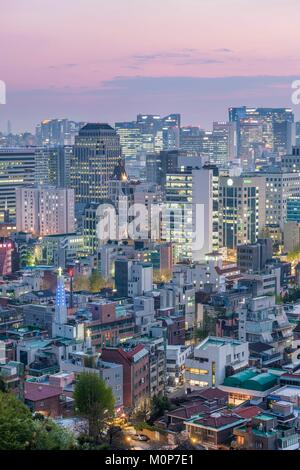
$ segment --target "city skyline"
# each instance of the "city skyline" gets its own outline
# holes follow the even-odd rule
[[[285,3],[267,0],[263,3],[231,0],[225,3],[221,1],[189,1],[166,0],[162,6],[155,0],[142,5],[136,0],[121,2],[117,0],[101,5],[94,0],[71,2],[44,1],[42,6],[35,0],[29,0],[26,5],[15,0],[3,3],[1,11],[2,67],[0,79],[7,84],[7,104],[0,107],[0,128],[4,129],[8,120],[12,121],[13,131],[31,130],[44,118],[67,117],[74,120],[110,122],[129,120],[139,112],[164,114],[181,111],[184,125],[198,125],[208,129],[213,120],[227,120],[227,107],[240,105],[286,107],[291,107],[291,85],[300,75],[297,59],[297,1],[290,0]],[[299,118],[299,110],[294,106],[295,115]],[[126,29],[123,23],[126,16]]]
[[[1,0],[0,17],[1,64],[0,71],[0,461],[11,466],[12,450],[30,452],[42,467],[41,450],[66,450],[87,462],[92,455],[105,465],[184,464],[212,463],[216,451],[276,450],[279,457],[300,448],[300,69],[298,58],[298,0],[113,0]]]

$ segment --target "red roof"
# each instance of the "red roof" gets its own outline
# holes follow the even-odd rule
[[[141,344],[138,345],[134,347],[134,348],[127,352],[125,353],[130,357],[132,357],[139,352],[144,349],[144,346]]]
[[[205,416],[199,419],[194,421],[195,424],[197,424],[201,425],[205,427],[210,427],[216,429],[222,428],[224,426],[232,425],[232,426],[236,425],[234,424],[238,422],[242,419],[236,414],[226,414],[216,413],[217,412],[213,413],[209,416]]]
[[[204,403],[202,399],[198,401],[192,402],[183,406],[172,411],[167,412],[167,415],[175,418],[182,419],[188,419],[195,415],[196,415],[210,411],[209,406]]]
[[[200,390],[196,390],[187,395],[187,399],[189,397],[200,397],[206,400],[214,400],[227,399],[228,397],[228,392],[226,392],[220,389],[216,388],[206,388],[208,389]]]
[[[263,410],[257,406],[250,406],[242,408],[234,411],[238,414],[238,415],[245,419],[250,419],[256,416],[262,412]]]
[[[52,386],[47,384],[43,384],[35,382],[25,382],[25,387],[24,396],[25,400],[34,401],[44,400],[50,398],[58,396],[62,394],[61,388]]]

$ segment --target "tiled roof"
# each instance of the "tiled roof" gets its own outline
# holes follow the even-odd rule
[[[242,408],[234,411],[239,415],[239,416],[245,419],[249,419],[256,416],[262,412],[263,410],[257,406],[250,406]]]
[[[61,389],[58,387],[50,386],[50,385],[33,382],[25,382],[25,389],[24,396],[25,400],[33,401],[33,402],[50,398],[58,396],[61,394]]]
[[[236,414],[229,414],[213,413],[209,416],[206,416],[198,419],[194,421],[194,424],[197,424],[206,427],[214,428],[215,429],[219,429],[224,427],[233,426],[237,423],[242,422],[243,418]]]
[[[194,391],[187,395],[187,397],[191,396],[203,398],[206,400],[216,400],[225,399],[228,397],[228,393],[220,389],[216,388],[207,388],[207,389],[199,391]]]
[[[209,407],[202,401],[204,400],[200,400],[198,401],[192,402],[174,410],[167,413],[168,416],[181,419],[187,419],[191,418],[191,417],[202,413],[206,413],[209,411]]]

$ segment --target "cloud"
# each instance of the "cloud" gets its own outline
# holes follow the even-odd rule
[[[138,113],[168,114],[172,112],[178,112],[182,114],[183,125],[197,125],[209,129],[214,120],[228,120],[228,107],[232,106],[275,107],[293,107],[291,100],[291,83],[300,77],[296,76],[236,76],[224,77],[160,76],[133,76],[119,75],[110,80],[104,81],[98,86],[76,87],[65,88],[61,87],[45,87],[40,89],[14,90],[9,90],[8,103],[3,109],[4,121],[10,119],[23,130],[34,125],[46,116],[65,116],[75,120],[84,121],[101,121],[113,124],[117,121],[132,121]],[[20,109],[30,109],[30,114],[20,118]],[[294,106],[296,118],[300,118],[300,106]]]
[[[192,58],[176,63],[175,65],[179,66],[188,65],[197,65],[212,64],[219,64],[224,62],[221,60],[214,59],[196,58]]]
[[[133,59],[140,62],[150,62],[158,60],[166,59],[181,58],[186,58],[191,56],[191,50],[187,51],[188,50],[182,50],[184,51],[172,52],[161,52],[149,54],[145,54],[137,55],[132,56]]]
[[[128,68],[132,67],[133,69],[138,66],[138,67],[145,66],[152,63],[161,63],[176,66],[199,65],[207,65],[224,63],[224,58],[220,60],[220,53],[232,53],[233,51],[227,48],[216,49],[212,52],[208,53],[195,48],[182,48],[182,49],[170,51],[161,51],[144,54],[138,54],[128,57],[133,62],[128,67]],[[225,61],[240,61],[240,59],[235,57],[230,56]]]
[[[282,88],[283,90],[290,87],[291,82],[299,77],[291,76],[239,76],[217,77],[170,76],[145,76],[137,75],[132,77],[126,76],[116,76],[115,78],[103,82],[102,87],[97,91],[104,92],[116,90],[127,92],[134,91],[144,93],[147,89],[153,92],[162,94],[167,92],[178,93],[187,93],[191,95],[195,94],[205,97],[209,91],[216,96],[223,95],[227,93],[238,93],[243,92],[245,101],[247,98],[247,93],[260,90],[264,90],[267,95],[274,94],[273,88]]]
[[[55,65],[51,65],[46,68],[54,70],[66,69],[73,68],[78,66],[78,64],[73,63],[69,63],[67,64]]]
[[[220,49],[215,49],[214,52],[218,52],[229,53],[233,53],[234,51],[230,49],[226,48],[218,48]]]

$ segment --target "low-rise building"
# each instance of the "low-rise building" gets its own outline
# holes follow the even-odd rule
[[[185,363],[187,358],[191,355],[192,351],[192,346],[174,345],[170,345],[168,344],[166,348],[166,374],[168,382],[170,385],[183,383],[184,381]]]
[[[185,421],[186,430],[192,442],[204,445],[211,449],[215,449],[227,442],[232,435],[234,428],[245,423],[246,420],[235,413],[218,411],[207,415],[194,417],[189,420]]]
[[[185,380],[187,389],[193,389],[199,387],[213,387],[223,383],[226,376],[231,374],[235,371],[245,369],[248,365],[249,354],[248,343],[230,338],[222,338],[210,336],[194,348],[192,355],[186,361]]]
[[[279,378],[283,371],[276,371],[272,369],[267,372],[262,372],[259,370],[253,368],[249,368],[245,370],[225,378],[224,383],[218,387],[229,394],[229,404],[237,406],[249,400],[263,400],[267,398],[269,394],[278,388]]]

